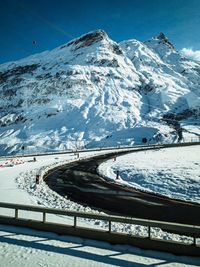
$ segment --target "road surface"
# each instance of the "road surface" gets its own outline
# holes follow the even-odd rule
[[[106,212],[112,214],[135,217],[146,219],[165,221],[180,223],[200,225],[200,205],[177,200],[173,200],[163,196],[142,192],[133,188],[121,186],[106,180],[98,175],[97,170],[98,165],[106,160],[114,157],[116,153],[113,153],[108,155],[98,156],[88,159],[82,160],[79,162],[71,163],[53,170],[44,178],[50,188],[59,194],[67,197],[74,201]]]

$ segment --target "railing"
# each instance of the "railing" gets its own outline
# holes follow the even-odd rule
[[[0,155],[0,158],[4,158],[23,157],[30,157],[39,156],[52,155],[67,154],[76,153],[80,153],[84,152],[84,153],[96,151],[104,151],[111,150],[109,151],[132,149],[140,148],[157,147],[161,147],[159,146],[166,147],[175,147],[193,145],[199,145],[200,143],[200,137],[198,138],[191,138],[188,142],[188,140],[182,143],[173,143],[169,144],[165,143],[152,144],[146,145],[148,144],[128,145],[123,145],[123,144],[115,146],[107,147],[96,147],[87,149],[87,148],[82,149],[78,149],[72,150],[74,149],[67,150],[51,151],[53,152],[26,153],[24,152],[20,154],[10,155]]]
[[[162,250],[175,253],[177,254],[200,255],[200,244],[197,243],[197,238],[200,238],[200,226],[194,225],[190,225],[159,221],[125,217],[118,216],[102,215],[90,213],[86,213],[56,209],[32,206],[7,203],[0,203],[0,223],[31,227],[35,229],[51,231],[61,234],[69,234],[94,239],[107,241],[113,243],[119,243],[135,245],[144,248]],[[137,237],[131,234],[116,232],[111,231],[113,223],[123,223],[131,225],[141,225],[147,227],[148,231],[148,235],[145,237],[143,236]],[[192,237],[192,241],[189,245],[185,243],[164,240],[153,237],[151,233],[154,227],[162,229],[164,231]],[[82,227],[78,225],[78,218],[91,219],[107,222],[107,229],[91,229],[91,226],[87,226]],[[60,223],[48,221],[47,214],[69,216],[73,218],[73,224],[66,223],[65,217],[62,219]],[[39,219],[31,219],[27,217],[25,219],[22,215],[23,211],[28,211],[29,215],[33,212],[39,213],[42,217]],[[12,210],[12,214],[4,213],[5,210]]]

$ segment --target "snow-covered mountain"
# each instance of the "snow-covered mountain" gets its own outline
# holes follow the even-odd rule
[[[60,150],[83,146],[89,147],[141,143],[143,138],[151,139],[151,142],[163,141],[168,142],[174,142],[182,139],[183,127],[185,132],[192,130],[193,135],[199,135],[200,101],[200,63],[185,58],[177,51],[163,33],[145,42],[141,42],[133,39],[118,43],[111,40],[104,31],[98,30],[82,36],[53,50],[34,55],[21,60],[0,65],[0,154],[28,152]]]

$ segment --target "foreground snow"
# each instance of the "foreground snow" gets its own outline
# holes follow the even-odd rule
[[[200,203],[200,177],[199,173],[200,167],[200,146],[192,146],[188,147],[169,148],[151,151],[147,151],[136,153],[132,153],[128,155],[118,157],[116,161],[110,160],[104,163],[99,166],[99,172],[104,176],[111,179],[116,179],[116,172],[119,171],[120,175],[118,183],[124,183],[144,191],[152,192],[179,199]]]
[[[171,254],[150,251],[146,251],[133,247],[123,245],[111,245],[107,243],[89,240],[68,236],[59,236],[52,233],[32,230],[25,228],[0,225],[0,258],[1,266],[19,267],[28,266],[46,266],[51,267],[74,266],[85,266],[89,267],[104,266],[157,266],[183,266],[199,266],[200,262],[200,258],[182,257],[178,257]]]

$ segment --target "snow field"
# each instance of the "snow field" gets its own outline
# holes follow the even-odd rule
[[[177,131],[162,118],[167,115],[172,115],[170,121],[182,124],[182,118],[187,128],[187,121],[193,119],[193,130],[188,134],[184,132],[184,137],[199,137],[199,82],[200,64],[184,57],[169,44],[166,37],[158,36],[145,42],[134,40],[128,40],[118,44],[112,41],[104,31],[100,30],[89,34],[91,38],[89,43],[83,41],[90,37],[86,35],[60,47],[14,62],[5,63],[0,66],[0,70],[5,80],[0,87],[0,105],[2,109],[0,116],[0,154],[22,153],[24,148],[31,153],[50,151],[61,151],[77,147],[106,147],[110,146],[140,144],[143,137],[151,138],[152,143],[156,141],[156,136],[160,134],[163,142],[168,143],[176,142],[178,138]],[[181,119],[174,119],[182,113]]]
[[[126,184],[143,191],[159,194],[173,198],[178,199],[199,203],[200,203],[200,145],[197,146],[183,147],[160,149],[152,151],[147,151],[129,154],[124,156],[117,157],[117,161],[110,160],[105,162],[99,166],[98,170],[100,174],[109,179],[116,180],[116,173],[118,169],[120,174],[120,178],[117,182],[122,184]]]

